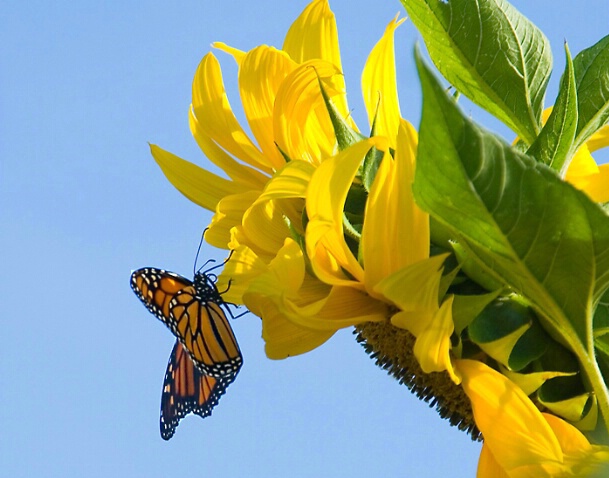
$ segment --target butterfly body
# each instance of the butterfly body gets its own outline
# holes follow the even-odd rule
[[[176,337],[177,341],[170,357],[164,383],[161,404],[161,435],[166,440],[171,438],[180,419],[192,412],[204,417],[209,415],[228,385],[233,382],[242,365],[242,355],[224,309],[226,305],[216,287],[212,276],[201,272],[195,274],[194,282],[182,276],[162,269],[143,268],[131,273],[131,287],[147,309],[166,325]]]

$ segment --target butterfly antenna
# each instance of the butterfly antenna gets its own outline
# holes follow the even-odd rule
[[[207,228],[206,227],[201,236],[201,238],[198,247],[193,267],[193,275],[196,274],[197,269],[197,265],[198,259],[206,231],[209,229]]]

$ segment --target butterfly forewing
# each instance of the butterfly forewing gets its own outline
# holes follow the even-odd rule
[[[152,313],[164,322],[166,322],[164,318],[169,315],[169,305],[174,296],[181,290],[188,287],[194,288],[191,281],[179,275],[161,269],[149,268],[143,268],[132,273],[131,280],[131,286],[135,293],[148,309]]]
[[[204,301],[199,295],[197,290],[186,289],[180,290],[172,300],[169,306],[170,315],[180,336],[200,370],[205,374],[220,378],[230,374],[236,374],[242,365],[242,357],[237,342],[223,310],[217,303]]]

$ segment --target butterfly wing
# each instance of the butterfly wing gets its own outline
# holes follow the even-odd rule
[[[223,379],[219,379],[202,374],[198,369],[180,342],[176,341],[170,356],[164,380],[161,402],[160,427],[161,435],[164,440],[169,440],[173,435],[181,419],[190,413],[194,413],[204,418],[209,416],[230,382]]]
[[[213,377],[226,379],[232,381],[238,372],[242,364],[242,355],[225,312],[218,301],[209,301],[193,286],[179,290],[169,304],[170,326],[176,335],[182,342],[189,352],[202,373]]]
[[[193,283],[186,278],[174,273],[165,270],[153,268],[143,268],[133,272],[131,276],[131,287],[137,296],[151,313],[168,325],[167,321],[169,317],[169,307],[171,301],[179,291],[189,287],[193,288]]]

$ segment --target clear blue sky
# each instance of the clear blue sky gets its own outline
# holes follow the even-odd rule
[[[209,419],[190,416],[183,420],[171,442],[159,437],[158,421],[161,386],[173,338],[167,329],[143,308],[129,288],[130,270],[152,265],[190,275],[199,237],[211,216],[183,198],[165,179],[149,154],[148,141],[204,165],[204,160],[189,132],[187,116],[193,72],[212,41],[222,41],[245,50],[263,42],[281,47],[284,33],[307,2],[246,1],[10,1],[0,3],[0,202],[2,274],[0,280],[2,307],[0,322],[0,475],[14,477],[265,477],[474,476],[480,448],[377,368],[345,330],[314,352],[282,362],[265,359],[258,318],[247,315],[232,323],[246,360],[241,372]],[[564,62],[562,44],[566,37],[574,54],[609,33],[609,3],[605,0],[578,2],[563,0],[514,1],[515,5],[544,30],[552,43],[556,66],[548,100],[551,104]],[[394,14],[403,11],[398,1],[331,1],[336,13],[353,114],[363,124],[359,77],[366,56]],[[412,49],[419,36],[408,21],[397,31],[402,114],[417,124],[420,110],[420,92],[414,73]],[[232,63],[220,53],[234,107],[237,103]],[[218,258],[223,254],[208,247],[203,254]],[[476,109],[472,116],[486,120]]]

